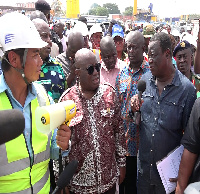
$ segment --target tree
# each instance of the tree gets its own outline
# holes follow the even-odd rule
[[[100,4],[95,3],[93,4],[92,4],[89,10],[89,15],[97,15],[97,8],[102,6],[98,5]]]
[[[125,8],[125,13],[124,11],[123,15],[128,16],[132,16],[133,14],[133,8],[134,7],[130,6]]]
[[[105,3],[107,4],[103,4],[103,7],[107,9],[109,14],[120,14],[120,11],[117,4],[115,3]]]
[[[96,12],[97,10],[96,15],[101,16],[108,16],[109,14],[108,10],[106,8],[102,7],[97,7],[96,10]]]

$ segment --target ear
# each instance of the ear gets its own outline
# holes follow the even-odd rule
[[[8,54],[8,60],[13,67],[17,67],[19,62],[21,63],[20,60],[20,56],[15,53],[16,52],[10,51]]]
[[[168,48],[165,53],[166,53],[166,58],[172,57],[171,56],[170,49]]]

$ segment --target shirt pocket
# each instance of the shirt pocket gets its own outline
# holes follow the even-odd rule
[[[177,99],[168,99],[170,100],[165,100],[160,110],[160,125],[164,128],[174,130],[179,130],[182,126],[182,115],[184,107],[183,105],[179,103]]]
[[[152,107],[154,98],[154,96],[149,93],[144,92],[142,96],[142,97],[144,101],[140,109],[141,111],[141,122],[148,122],[152,119],[150,118],[153,117]]]

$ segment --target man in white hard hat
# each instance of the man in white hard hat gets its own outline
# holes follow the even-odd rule
[[[100,49],[100,42],[102,38],[102,29],[100,25],[101,24],[94,24],[90,29],[90,38],[91,46],[92,50],[96,57],[98,62],[102,61],[101,60]]]
[[[2,45],[4,51],[4,55],[2,61],[2,67],[3,73],[0,77],[0,110],[11,109],[17,109],[21,111],[25,118],[25,128],[23,134],[13,140],[0,145],[0,193],[49,193],[50,187],[49,171],[48,166],[50,158],[58,158],[58,146],[65,151],[68,147],[68,142],[71,133],[67,125],[61,125],[58,131],[54,131],[48,135],[39,132],[35,124],[35,109],[39,106],[49,105],[51,101],[42,85],[39,85],[33,82],[38,79],[41,72],[42,59],[40,57],[39,50],[47,45],[41,38],[33,23],[25,15],[17,13],[8,13],[0,18],[0,25],[5,27],[1,29],[0,38],[0,42]]]

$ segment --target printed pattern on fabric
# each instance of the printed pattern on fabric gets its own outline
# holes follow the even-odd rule
[[[127,144],[127,155],[132,156],[136,156],[137,154],[138,149],[139,145],[139,127],[134,124],[129,115],[130,107],[130,101],[133,96],[138,93],[137,86],[138,81],[141,79],[142,75],[149,71],[149,66],[148,62],[145,61],[147,60],[143,60],[143,62],[138,70],[134,72],[130,67],[125,67],[118,75],[116,81],[116,92],[121,104],[121,113],[122,113],[124,129],[126,134]]]

